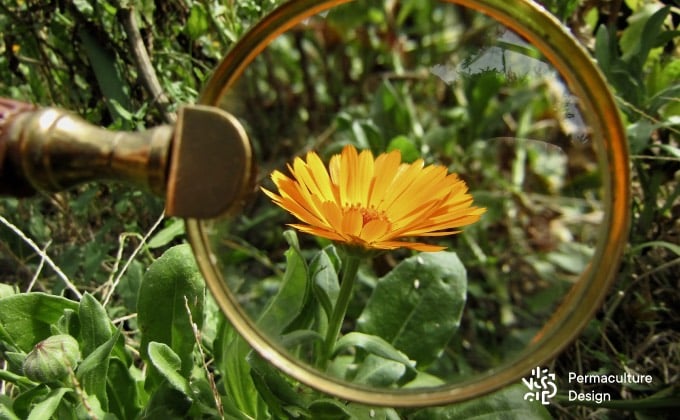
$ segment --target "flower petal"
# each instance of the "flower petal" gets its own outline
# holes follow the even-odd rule
[[[411,242],[403,239],[416,236],[437,237],[459,234],[459,228],[477,221],[486,210],[472,205],[473,200],[465,183],[455,174],[448,174],[446,168],[440,165],[425,165],[423,160],[419,159],[412,163],[402,163],[399,150],[379,155],[376,159],[369,150],[359,152],[349,144],[341,152],[331,158],[327,169],[315,152],[308,152],[305,159],[297,158],[288,167],[291,178],[276,170],[271,177],[279,193],[260,188],[276,205],[288,211],[302,223],[289,225],[298,230],[336,241],[371,249],[394,249],[402,247],[429,252],[442,250],[446,247],[417,242]]]

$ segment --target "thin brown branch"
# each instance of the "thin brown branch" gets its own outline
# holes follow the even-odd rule
[[[163,90],[157,76],[144,43],[136,20],[135,11],[131,6],[124,8],[120,8],[119,12],[131,51],[132,56],[138,69],[140,78],[144,86],[150,95],[154,100],[154,104],[164,118],[169,123],[174,122],[176,118],[175,114],[168,110],[170,102]]]

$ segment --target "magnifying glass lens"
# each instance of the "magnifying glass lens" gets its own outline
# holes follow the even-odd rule
[[[504,369],[533,354],[559,321],[554,318],[574,309],[573,291],[591,280],[608,226],[607,163],[599,136],[600,124],[588,107],[593,106],[536,45],[489,15],[455,4],[417,1],[385,2],[360,1],[337,6],[316,14],[297,13],[286,28],[247,41],[252,52],[231,61],[228,81],[215,102],[240,120],[251,140],[259,166],[258,186],[236,218],[197,224],[194,239],[208,250],[213,268],[209,276],[219,281],[232,309],[254,333],[253,342],[266,342],[283,355],[285,371],[320,377],[368,392],[451,390]],[[341,236],[309,234],[313,208],[330,219],[322,184],[339,177],[330,161],[343,158],[348,148],[370,152],[371,177],[357,171],[346,178],[373,191],[391,184],[380,176],[398,176],[376,163],[380,156],[396,152],[403,168],[417,166],[441,175],[431,178],[441,190],[424,181],[420,192],[406,187],[394,202],[413,215],[413,226],[435,226],[448,216],[426,209],[442,189],[453,195],[441,178],[455,173],[470,201],[464,206],[486,210],[476,220],[428,237],[426,228],[412,230],[415,237],[394,239],[421,243],[427,246],[395,246],[393,250],[374,249],[360,262],[337,344],[328,355],[322,353],[334,306],[340,299],[348,248],[362,243]],[[282,187],[282,176],[290,181],[315,186],[299,196]],[[363,226],[381,215],[367,204],[358,210]],[[271,196],[286,196],[302,207],[280,206]],[[405,176],[400,182],[422,182]],[[351,232],[352,228],[339,226],[336,231]],[[460,211],[452,204],[446,212]]]

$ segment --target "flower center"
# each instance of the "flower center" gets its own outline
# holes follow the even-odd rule
[[[378,219],[386,222],[388,221],[386,216],[383,211],[379,212],[374,209],[359,208],[360,213],[361,212],[363,220],[363,224],[364,226],[371,221]]]
[[[390,222],[387,216],[384,211],[379,211],[372,207],[368,208],[364,207],[359,204],[356,204],[347,206],[343,209],[345,211],[350,210],[354,210],[359,211],[362,216],[362,226],[366,226],[370,222],[375,220],[379,220],[385,223],[389,226]]]

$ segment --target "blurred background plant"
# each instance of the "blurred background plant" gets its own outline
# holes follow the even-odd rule
[[[247,350],[209,300],[187,309],[202,328],[200,334],[180,335],[181,346],[145,348],[137,314],[144,319],[139,286],[152,262],[157,268],[147,277],[169,277],[157,271],[184,264],[177,249],[159,260],[161,253],[182,242],[183,226],[181,220],[161,219],[162,201],[114,183],[86,184],[71,191],[28,199],[0,198],[0,279],[2,296],[16,296],[17,292],[38,291],[80,300],[80,304],[43,296],[10,305],[18,313],[33,304],[56,308],[44,316],[41,334],[69,334],[79,339],[83,359],[69,384],[50,388],[15,375],[17,361],[35,345],[29,339],[4,349],[3,412],[38,418],[39,413],[64,413],[76,406],[93,416],[108,410],[123,419],[142,414],[152,417],[182,412],[197,416],[236,418],[331,413],[341,418],[371,414],[369,409],[320,398],[302,402],[283,384],[271,391],[272,382],[229,382],[219,374],[243,369],[219,347],[229,343],[231,354],[246,355]],[[670,409],[654,402],[677,399],[680,370],[680,223],[680,76],[679,7],[676,1],[613,0],[547,0],[542,2],[592,53],[616,95],[627,128],[633,168],[633,219],[629,245],[619,275],[602,309],[583,334],[550,366],[563,381],[569,372],[630,372],[653,375],[656,381],[648,387],[607,386],[617,404],[575,405],[559,400],[550,407],[552,415],[564,418],[670,416]],[[280,2],[276,0],[54,1],[9,0],[0,4],[0,95],[43,105],[55,105],[76,112],[93,123],[115,129],[142,129],[168,121],[179,104],[195,102],[213,67],[248,28]],[[324,77],[312,78],[298,70],[300,59],[314,57],[343,39],[327,31],[324,46],[295,43],[278,45],[255,71],[277,88],[279,96],[289,95],[291,106],[305,111],[310,133],[291,132],[265,117],[277,103],[265,96],[248,105],[264,123],[251,129],[285,134],[293,142],[274,145],[255,144],[259,156],[274,168],[306,147],[315,130],[320,144],[330,136],[321,129],[332,126],[334,138],[377,150],[399,148],[408,160],[421,155],[441,161],[471,177],[500,171],[487,157],[474,141],[493,132],[502,114],[516,114],[529,102],[515,102],[512,109],[495,108],[492,100],[505,82],[492,72],[475,75],[462,93],[473,107],[436,116],[449,125],[439,128],[415,105],[421,98],[406,96],[398,81],[357,80],[356,73],[331,71],[348,63],[327,63],[325,69],[310,61],[303,69]],[[476,360],[481,366],[498,358],[493,349],[501,345],[501,327],[524,315],[523,309],[549,310],[540,292],[523,301],[524,285],[490,281],[483,286],[470,285],[462,349],[468,340],[477,340],[491,349]],[[483,261],[470,245],[465,261],[471,276],[510,260],[507,270],[533,272],[542,262],[518,258],[523,251],[498,242],[496,251]],[[278,241],[281,255],[289,246],[281,239],[282,216],[263,213],[238,233],[260,232],[256,243]],[[384,410],[379,416],[465,416],[467,405],[419,413]],[[107,386],[95,381],[97,362],[117,359],[109,364],[110,389],[130,389],[128,393],[101,390]],[[364,12],[335,17],[339,21],[377,23],[381,16],[368,6]],[[425,11],[414,6],[405,13],[411,25],[446,25],[445,21],[429,22]],[[339,108],[340,102],[374,94],[373,107]],[[361,51],[349,51],[350,58],[376,68],[385,64]],[[147,51],[157,83],[148,78],[149,69],[132,47],[139,41]],[[271,62],[291,71],[298,86],[276,78]],[[454,151],[437,139],[451,134],[451,126],[461,142]],[[190,370],[179,361],[192,360],[196,339],[205,347]],[[267,365],[250,360],[260,378],[272,378]],[[213,400],[227,389],[233,391],[219,412]],[[537,164],[531,173],[542,183],[548,175]],[[493,243],[493,230],[485,238],[482,227],[474,235],[486,243]],[[83,324],[96,325],[94,337],[83,333]],[[43,255],[47,253],[61,274],[47,264]],[[501,223],[483,228],[509,229],[513,226]],[[37,252],[16,231],[29,238],[41,251]],[[517,91],[531,89],[523,81],[517,82]],[[315,102],[306,91],[322,91]],[[100,397],[96,402],[81,396],[90,394]],[[64,309],[78,314],[69,321]],[[159,327],[156,338],[170,333]],[[436,45],[422,57],[437,54]],[[269,293],[265,281],[259,296]],[[216,372],[215,390],[209,372]],[[525,415],[543,416],[540,409]],[[558,389],[574,387],[564,382]]]

